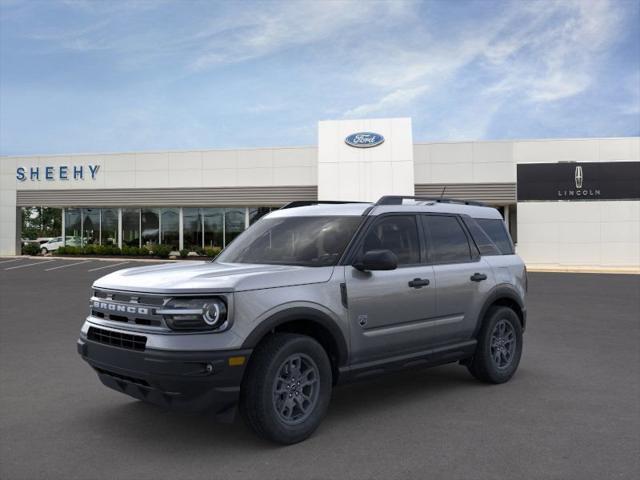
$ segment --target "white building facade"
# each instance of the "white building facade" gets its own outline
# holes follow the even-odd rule
[[[317,146],[224,150],[0,157],[0,255],[20,254],[21,208],[33,206],[57,207],[62,209],[64,236],[88,243],[141,246],[161,243],[176,248],[223,247],[268,210],[296,200],[352,200],[373,201],[386,194],[446,197],[480,201],[500,209],[516,243],[517,251],[530,266],[640,269],[640,137],[541,140],[414,143],[410,118],[320,121]]]

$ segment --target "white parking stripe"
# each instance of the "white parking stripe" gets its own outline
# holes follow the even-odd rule
[[[21,258],[16,258],[16,259],[1,261],[0,264],[9,263],[21,260],[24,260]]]
[[[75,265],[79,265],[91,262],[91,260],[86,260],[84,261],[79,262],[63,265],[62,265],[46,269],[44,270],[46,271],[50,271],[54,270],[59,269],[70,267]]]
[[[87,272],[91,272],[103,269],[110,268],[126,264],[130,262],[123,262],[121,263],[113,264],[95,268],[87,270],[89,271]]]
[[[36,265],[43,265],[49,263],[57,261],[55,260],[50,260],[46,261],[39,261],[34,263],[30,263],[25,265],[21,265],[5,268],[5,270],[11,270],[16,269],[23,268]]]

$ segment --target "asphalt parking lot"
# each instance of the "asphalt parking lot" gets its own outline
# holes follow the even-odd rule
[[[328,416],[312,439],[291,447],[278,447],[255,438],[239,420],[231,425],[217,424],[205,416],[181,414],[150,406],[103,387],[89,367],[77,356],[75,343],[86,309],[92,281],[108,272],[142,263],[46,259],[0,259],[0,479],[248,479],[415,479],[436,478],[458,479],[545,478],[569,479],[640,478],[640,275],[530,274],[529,317],[521,368],[512,382],[499,386],[480,385],[459,365],[413,370],[335,389]]]

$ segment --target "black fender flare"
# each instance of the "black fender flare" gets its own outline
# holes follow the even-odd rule
[[[311,307],[293,307],[275,313],[261,322],[248,336],[242,344],[242,348],[254,349],[261,340],[271,331],[279,326],[291,321],[306,321],[314,323],[328,331],[335,343],[337,351],[337,356],[338,366],[342,366],[346,364],[348,360],[348,351],[347,342],[342,331],[334,319],[324,312]]]
[[[521,313],[520,317],[522,324],[523,333],[526,326],[526,318],[527,316],[526,307],[522,298],[518,291],[512,286],[508,284],[499,284],[490,291],[479,313],[477,325],[473,336],[476,337],[482,325],[485,316],[490,307],[496,302],[505,299],[515,302],[519,306]]]

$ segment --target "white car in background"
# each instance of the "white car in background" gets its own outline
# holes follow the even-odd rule
[[[65,242],[63,237],[54,237],[41,245],[41,254],[45,255],[51,252],[58,250],[58,248],[65,246]],[[80,239],[76,237],[67,237],[66,242],[66,246],[80,246],[81,244]]]

